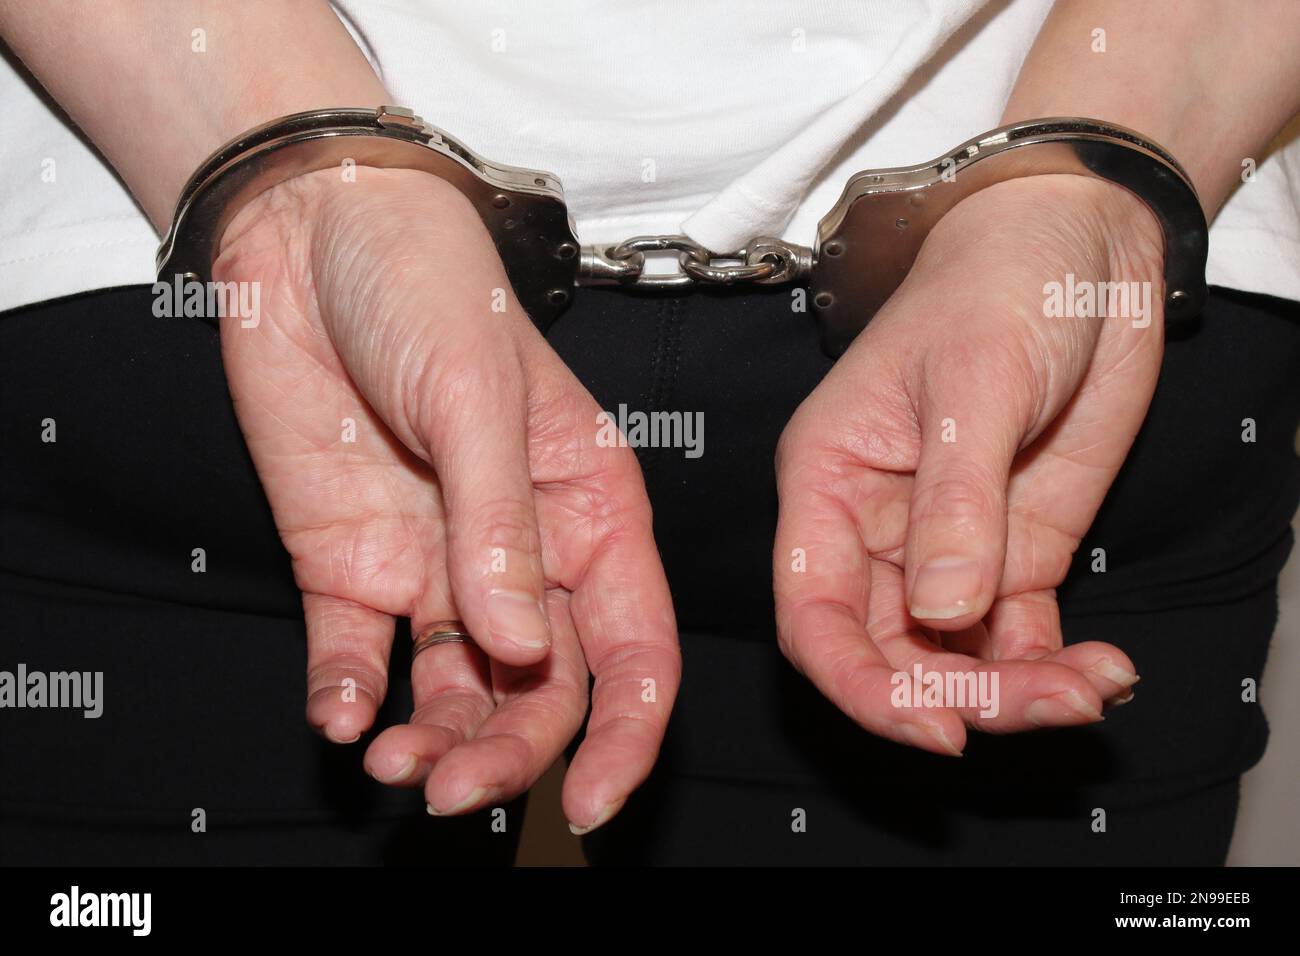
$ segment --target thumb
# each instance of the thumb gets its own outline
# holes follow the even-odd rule
[[[910,614],[919,622],[943,630],[960,630],[980,620],[991,606],[1001,579],[1007,544],[1007,489],[1011,463],[1028,429],[1034,403],[1028,373],[1011,363],[991,361],[988,352],[961,350],[959,355],[972,360],[956,363],[946,358],[927,370],[917,410],[921,444],[912,492],[905,555],[905,580]]]
[[[442,490],[446,517],[448,574],[455,605],[474,640],[493,658],[515,666],[533,664],[546,656],[552,636],[544,607],[544,581],[541,548],[528,456],[526,387],[523,367],[513,354],[481,364],[474,375],[449,376],[422,390],[433,411],[424,417],[427,448]]]

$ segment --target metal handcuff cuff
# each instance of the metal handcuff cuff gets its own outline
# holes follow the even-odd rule
[[[1169,325],[1195,317],[1204,301],[1208,230],[1195,190],[1185,172],[1163,148],[1128,129],[1085,118],[1052,118],[1011,124],[972,139],[935,160],[915,166],[863,171],[850,178],[838,202],[821,220],[811,249],[772,237],[757,237],[742,249],[716,253],[683,236],[640,236],[609,247],[580,245],[558,179],[553,173],[492,163],[405,109],[383,105],[377,109],[327,109],[291,115],[251,130],[217,150],[188,181],[157,257],[158,277],[181,276],[206,283],[222,233],[238,211],[259,194],[300,174],[346,165],[423,170],[452,183],[473,204],[491,236],[519,301],[543,334],[569,305],[577,286],[609,286],[668,291],[742,285],[806,284],[826,352],[837,357],[903,281],[931,227],[963,198],[998,182],[1033,175],[1064,173],[1102,178],[1127,188],[1152,210],[1164,233],[1165,317]],[[676,250],[680,272],[654,275],[645,270],[646,252]]]

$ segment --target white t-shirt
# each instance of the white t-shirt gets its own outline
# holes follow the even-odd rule
[[[851,0],[715,2],[556,0],[544,3],[497,0],[336,0],[335,6],[400,105],[407,106],[492,160],[558,173],[582,242],[613,242],[637,234],[683,232],[717,252],[737,248],[753,235],[777,235],[808,245],[851,174],[863,169],[920,163],[997,124],[1019,68],[1052,2],[1048,0]],[[0,62],[0,304],[3,309],[89,289],[151,281],[157,236],[111,170],[4,60]],[[1300,138],[1287,146],[1260,160],[1253,181],[1236,190],[1211,229],[1209,282],[1300,300]]]

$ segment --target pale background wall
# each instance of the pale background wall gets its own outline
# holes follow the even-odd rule
[[[1271,724],[1271,738],[1264,759],[1244,778],[1240,811],[1228,864],[1234,866],[1300,865],[1300,692],[1300,558],[1300,547],[1295,548],[1279,582],[1279,621],[1270,651],[1267,667],[1260,684],[1260,698]],[[534,789],[530,799],[518,860],[520,866],[584,866],[577,839],[570,835],[559,804],[559,790],[564,764],[558,763]],[[1300,514],[1293,525],[1300,537]],[[1296,453],[1300,455],[1300,433]]]
[[[1270,722],[1271,738],[1263,761],[1244,777],[1238,822],[1228,863],[1235,866],[1300,865],[1300,694],[1296,694],[1300,683],[1300,546],[1293,551],[1279,583],[1279,621],[1270,650],[1268,663],[1260,685],[1260,698]],[[1300,536],[1300,514],[1292,525]],[[1297,434],[1297,454],[1300,454],[1300,433]]]

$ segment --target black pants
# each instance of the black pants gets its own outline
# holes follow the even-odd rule
[[[1199,328],[1167,347],[1164,372],[1148,422],[1079,555],[1106,548],[1108,571],[1094,575],[1082,557],[1060,591],[1067,641],[1103,639],[1125,648],[1143,676],[1136,699],[1096,727],[996,738],[974,735],[961,762],[909,751],[862,733],[789,669],[775,649],[769,559],[777,509],[771,456],[785,420],[827,369],[808,315],[792,312],[787,291],[654,299],[585,290],[551,333],[552,342],[606,408],[705,412],[705,454],[689,460],[676,448],[640,452],[682,631],[686,678],[655,776],[586,847],[593,863],[1222,863],[1232,831],[1239,775],[1260,757],[1268,734],[1259,704],[1243,702],[1243,680],[1259,680],[1276,617],[1276,577],[1291,547],[1289,523],[1300,497],[1300,465],[1293,444],[1300,413],[1300,318],[1295,304],[1215,289]],[[304,658],[300,600],[228,402],[214,331],[194,320],[154,320],[148,288],[132,286],[0,315],[0,505],[0,669],[103,671],[105,708],[98,720],[59,710],[0,710],[0,862],[360,862],[507,863],[513,855],[521,808],[508,808],[506,833],[495,833],[484,815],[452,821],[427,818],[416,794],[382,789],[360,770],[361,749],[322,744],[303,723]],[[407,650],[398,636],[391,698],[379,727],[408,714]],[[192,572],[193,548],[204,548],[208,570]],[[1254,419],[1256,441],[1242,442],[1244,418]],[[192,832],[197,809],[204,810],[206,833]],[[41,440],[50,419],[58,441]]]

